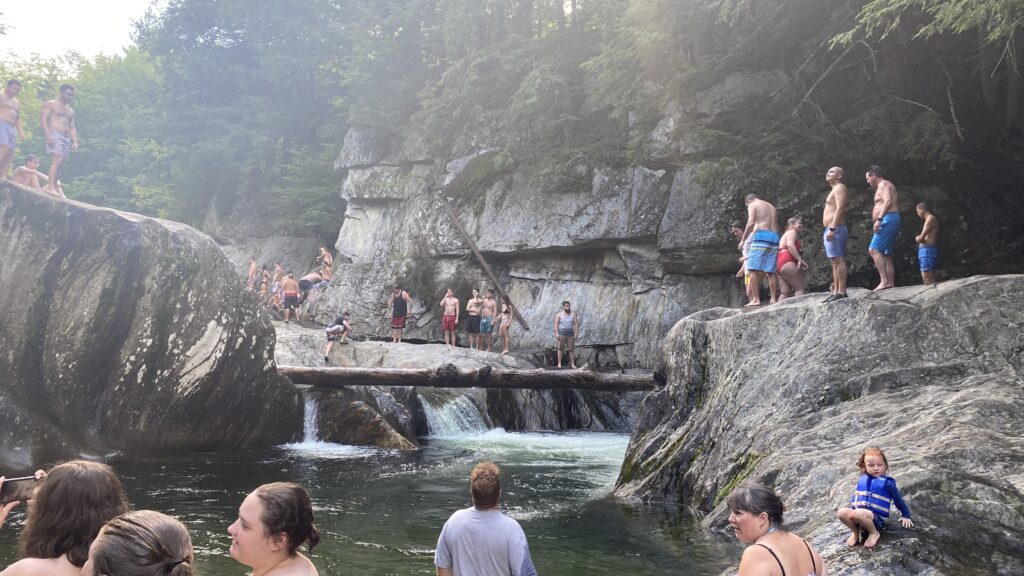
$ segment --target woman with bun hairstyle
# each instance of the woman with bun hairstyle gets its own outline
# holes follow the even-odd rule
[[[89,549],[89,557],[82,570],[82,576],[193,576],[193,550],[189,534],[185,526],[175,519],[155,511],[144,510],[129,512],[117,517],[105,524]]]
[[[78,460],[56,465],[45,477],[38,479],[28,510],[26,522],[20,536],[21,559],[0,572],[0,576],[79,576],[86,561],[91,543],[106,522],[128,510],[128,505],[121,482],[110,467],[101,463]]]
[[[772,488],[750,480],[741,483],[728,497],[727,504],[730,510],[729,522],[738,540],[748,545],[742,556],[738,576],[828,576],[828,571],[816,549],[805,540],[785,529],[783,523],[784,504]]]
[[[227,529],[231,539],[230,554],[236,561],[253,569],[252,576],[318,576],[318,572],[310,560],[297,550],[304,544],[309,552],[320,540],[319,530],[313,523],[313,513],[310,499],[304,488],[298,484],[278,482],[262,485],[246,497],[239,509],[238,519]]]

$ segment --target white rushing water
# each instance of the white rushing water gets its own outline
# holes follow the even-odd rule
[[[297,443],[284,444],[283,448],[299,456],[312,459],[337,459],[364,458],[387,451],[371,447],[363,447],[324,442],[319,439],[318,422],[318,407],[316,398],[307,390],[303,391],[304,405],[303,440]]]
[[[466,396],[458,396],[438,406],[433,405],[421,396],[420,398],[427,421],[430,437],[441,438],[456,437],[468,434],[478,434],[484,432],[488,429],[485,420],[472,400]]]

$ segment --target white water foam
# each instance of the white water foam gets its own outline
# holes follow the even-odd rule
[[[486,422],[471,399],[466,396],[458,396],[438,406],[434,406],[424,398],[420,398],[429,429],[429,436],[433,438],[447,438],[460,437],[468,434],[475,435],[485,432],[487,428]]]
[[[303,442],[285,444],[281,447],[292,453],[306,458],[319,459],[348,459],[365,458],[379,454],[391,452],[389,450],[332,443],[319,440],[318,431],[318,409],[316,397],[304,390],[304,413]]]

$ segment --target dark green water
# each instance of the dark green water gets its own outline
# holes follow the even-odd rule
[[[631,506],[609,496],[628,440],[626,435],[585,433],[554,434],[512,433],[493,431],[428,440],[425,450],[410,454],[314,443],[256,451],[206,454],[152,461],[115,463],[135,509],[151,508],[176,516],[190,528],[202,575],[242,575],[248,572],[229,557],[227,529],[245,495],[261,483],[284,480],[305,484],[312,497],[323,540],[310,556],[322,575],[354,574],[385,575],[434,574],[433,551],[442,524],[453,511],[469,505],[467,478],[473,464],[490,458],[504,468],[503,510],[520,521],[527,534],[534,560],[540,575],[714,575],[738,559],[742,549],[730,538],[704,533],[695,522],[672,508]],[[24,513],[17,512],[0,533],[0,561],[4,566],[15,558],[14,544]]]

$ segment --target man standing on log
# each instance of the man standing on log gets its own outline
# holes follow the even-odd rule
[[[481,462],[473,470],[469,479],[473,506],[456,512],[447,520],[440,534],[435,553],[436,575],[441,576],[536,576],[537,572],[532,561],[525,533],[517,521],[502,514],[497,507],[501,490],[500,468],[491,462]]]
[[[574,347],[579,327],[578,319],[571,308],[571,303],[565,300],[562,304],[562,310],[556,314],[554,321],[554,330],[558,348],[557,351],[557,364],[560,369],[562,367],[563,347],[567,349],[571,367],[575,369],[575,354]]]
[[[449,347],[456,345],[456,331],[458,323],[460,301],[454,297],[452,288],[448,288],[445,296],[439,303],[443,307],[442,328],[446,345]]]
[[[59,91],[59,97],[44,103],[41,112],[41,126],[44,132],[46,153],[51,157],[51,163],[48,174],[49,179],[45,190],[51,194],[65,197],[58,187],[58,180],[61,168],[71,152],[78,149],[78,141],[75,123],[75,112],[69,105],[75,96],[75,88],[70,84],[61,84]]]
[[[24,140],[25,136],[20,117],[20,102],[14,97],[21,91],[21,82],[16,79],[9,79],[3,92],[0,92],[0,181],[7,179],[18,137]]]
[[[409,294],[402,289],[399,285],[395,285],[393,291],[388,300],[388,305],[390,309],[390,313],[393,343],[401,343],[403,333],[409,314],[409,304],[411,300]]]
[[[898,205],[898,196],[894,185],[889,181],[883,178],[882,169],[876,165],[872,165],[866,173],[866,181],[875,191],[872,214],[874,235],[869,246],[869,253],[873,260],[880,276],[880,282],[873,291],[878,291],[894,287],[894,274],[893,247],[896,237],[902,226]]]
[[[829,169],[826,175],[826,182],[831,186],[831,190],[826,200],[823,216],[823,224],[824,228],[823,243],[827,256],[831,262],[833,281],[833,292],[823,301],[827,303],[840,299],[847,298],[847,286],[848,268],[845,258],[846,246],[849,234],[845,221],[845,216],[848,204],[848,191],[846,185],[842,183],[843,171],[841,167],[836,166]]]
[[[747,270],[750,274],[751,283],[754,287],[752,294],[755,298],[745,306],[760,306],[760,285],[762,273],[768,275],[769,285],[772,305],[777,302],[778,282],[776,275],[776,269],[779,240],[777,216],[775,207],[770,203],[762,199],[754,192],[746,196],[745,201],[748,211],[748,220],[737,249],[742,249],[749,235],[753,234],[753,239],[746,264]]]
[[[481,323],[480,312],[483,301],[479,294],[479,291],[474,288],[472,291],[472,298],[468,301],[466,310],[468,315],[467,324],[467,329],[469,337],[469,345],[471,349],[477,349],[480,338],[480,333]]]

